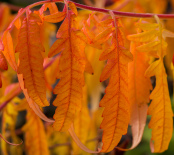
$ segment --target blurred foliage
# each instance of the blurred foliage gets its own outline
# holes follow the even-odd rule
[[[86,97],[86,107],[89,111],[85,111],[87,122],[88,129],[85,136],[86,146],[95,151],[97,145],[100,145],[102,132],[99,128],[102,118],[101,119],[102,108],[98,109],[99,101],[104,93],[104,89],[108,83],[106,80],[103,84],[99,83],[99,78],[105,63],[97,60],[101,52],[100,50],[95,51],[94,47],[87,47],[86,53],[89,60],[92,65],[95,73],[93,80],[91,75],[85,75],[87,83],[87,91],[90,95]],[[8,145],[4,141],[0,140],[0,154],[18,155],[27,154],[22,151],[25,147],[25,133],[27,132],[32,135],[34,131],[29,131],[25,126],[25,130],[26,131],[21,132],[21,127],[25,124],[26,126],[26,112],[28,107],[22,107],[22,111],[16,107],[16,112],[8,110],[13,109],[15,105],[24,104],[23,95],[20,95],[19,98],[14,98],[0,113],[1,126],[0,130],[3,136],[4,136],[9,140],[13,142],[19,142],[21,138],[24,142],[22,145],[17,147]],[[52,125],[44,123],[38,119],[38,124],[42,124],[41,127],[46,129],[42,131],[45,132],[45,137],[46,137],[51,155],[64,155],[73,154],[73,148],[76,148],[73,143],[68,133],[58,133],[52,129]],[[134,0],[129,2],[123,7],[119,11],[143,13],[174,13],[174,0]],[[146,124],[141,143],[134,149],[130,151],[124,152],[114,150],[111,152],[105,154],[110,155],[118,154],[116,155],[151,155],[150,147],[149,145],[151,137],[151,131]],[[49,87],[47,95],[51,102],[51,108],[43,108],[47,116],[53,116],[55,108],[52,104],[54,97],[52,93],[52,87],[55,87],[56,77],[55,73],[57,69],[59,58],[45,71],[48,87]],[[55,34],[60,24],[53,24],[45,23],[42,30],[42,35],[44,39],[42,41],[46,49],[46,53],[48,53],[50,47],[56,39]],[[167,39],[169,46],[165,60],[165,66],[169,77],[169,81],[168,79],[170,94],[172,103],[174,103],[173,95],[172,72],[170,67],[174,50],[173,39]],[[17,10],[13,10],[12,15],[9,10],[14,8],[4,4],[0,4],[0,13],[5,8],[7,9],[0,15],[0,39],[2,34],[2,33],[15,16],[16,16]],[[0,91],[1,104],[4,100],[3,97],[7,88],[6,87],[17,81],[16,74],[9,65],[9,70],[6,72],[2,71],[2,77],[3,85]],[[115,9],[121,5],[125,0],[107,0],[103,3],[104,0],[92,0],[87,4],[91,4],[96,7],[101,7],[109,9]],[[123,24],[126,29],[126,35],[137,32],[136,31],[132,23],[137,21],[139,19],[131,18],[122,18]],[[24,7],[32,3],[36,2],[36,0],[1,0],[1,2],[6,2],[9,4],[13,4],[17,6]],[[121,146],[128,147],[131,145],[131,132],[128,132],[127,137],[123,137],[123,138],[119,145]],[[170,155],[174,154],[174,133],[168,149],[168,150],[160,154],[163,155]],[[83,20],[87,20],[89,11],[85,10],[80,10],[78,20],[81,25]],[[163,23],[166,28],[174,32],[173,22],[174,20],[164,20]],[[18,43],[15,39],[19,31],[15,28],[11,32],[14,43],[14,47]],[[96,13],[100,19],[107,18],[108,15]],[[73,0],[76,2],[86,4],[88,1],[78,0]],[[58,4],[58,8],[62,9],[64,4]],[[124,141],[128,136],[128,144],[124,144]],[[149,122],[151,117],[149,115],[147,119],[147,125]],[[153,19],[149,19],[146,21],[154,21]],[[152,77],[153,86],[155,82]],[[172,104],[173,112],[174,110],[174,104]],[[33,125],[33,121],[28,127]],[[33,143],[32,140],[27,144]],[[81,152],[80,150],[76,150],[76,152]],[[52,74],[51,78],[47,77]],[[49,62],[49,60],[45,60],[45,62]],[[88,154],[83,152],[80,154]],[[3,14],[3,21],[1,18]]]

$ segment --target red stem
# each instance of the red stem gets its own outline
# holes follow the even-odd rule
[[[111,11],[115,14],[114,15],[127,17],[131,17],[144,18],[152,18],[155,16],[153,15],[157,15],[159,18],[163,18],[165,19],[170,18],[174,18],[174,14],[161,14],[145,13],[137,13],[127,12],[113,11],[115,10]],[[101,8],[97,8],[90,6],[88,6],[80,4],[74,2],[75,5],[79,8],[85,9],[88,10],[100,12],[109,14],[109,11],[111,10]],[[52,0],[55,2],[58,0]]]
[[[174,18],[174,14],[161,14],[145,13],[136,13],[126,12],[114,11],[113,9],[113,13],[118,16],[130,17],[145,18],[153,18],[155,14],[156,15],[160,18],[167,19]],[[34,3],[30,5],[23,9],[22,10],[15,18],[11,23],[7,29],[11,29],[13,24],[20,16],[26,12],[26,10],[34,7],[40,5],[51,2],[57,2],[55,3],[59,2],[63,3],[63,0],[45,0],[47,1],[42,1]],[[91,7],[93,6],[88,6],[77,3],[74,2],[74,3],[76,6],[77,7],[83,9],[94,11],[105,13],[109,14],[109,11],[111,10],[101,8]]]

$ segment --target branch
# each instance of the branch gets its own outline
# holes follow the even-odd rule
[[[126,17],[130,17],[145,18],[154,18],[154,15],[158,16],[159,18],[166,19],[174,18],[174,14],[161,14],[145,13],[137,13],[127,12],[123,12],[111,10],[114,13],[114,15]],[[63,0],[45,0],[47,1],[42,1],[34,3],[30,5],[23,9],[21,9],[19,13],[15,18],[10,24],[6,30],[7,30],[11,29],[15,21],[26,12],[26,10],[37,6],[40,5],[51,2],[55,2],[56,3],[61,2],[59,3],[64,3]],[[103,13],[109,14],[109,12],[110,10],[101,8],[91,7],[93,6],[88,6],[77,3],[74,2],[75,6],[79,8],[88,10],[95,11]]]
[[[71,142],[68,142],[66,143],[55,144],[55,145],[49,147],[49,149],[53,149],[60,146],[71,146]]]
[[[174,14],[161,14],[145,13],[137,13],[127,12],[113,11],[115,10],[111,11],[115,14],[114,15],[125,17],[130,17],[145,18],[154,18],[154,15],[156,15],[160,18],[166,19],[170,18],[174,18]],[[100,12],[109,14],[109,11],[111,10],[101,8],[97,8],[90,6],[88,6],[77,3],[74,2],[75,5],[79,8],[85,9],[88,10]],[[55,2],[58,0],[52,0]]]

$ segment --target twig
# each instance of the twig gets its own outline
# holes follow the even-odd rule
[[[21,130],[21,128],[17,129],[16,128],[15,133],[16,135],[20,135],[24,132]],[[6,131],[5,136],[7,139],[11,136],[11,132]]]
[[[64,146],[71,146],[71,143],[69,142],[65,143],[56,144],[54,145],[49,147],[49,149],[53,149],[57,147]]]
[[[87,140],[86,143],[89,143],[95,141],[101,141],[102,138],[100,137],[95,137],[95,138]]]

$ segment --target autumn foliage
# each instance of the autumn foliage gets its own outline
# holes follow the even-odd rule
[[[167,3],[162,0],[149,2],[148,0],[142,1],[134,1],[112,0],[107,4],[97,1],[84,1],[88,6],[83,5],[66,0],[55,0],[53,1],[43,1],[32,4],[24,9],[20,9],[16,15],[11,15],[9,6],[5,4],[0,4],[0,74],[1,78],[0,83],[0,115],[2,120],[1,124],[1,153],[5,155],[14,153],[19,155],[23,153],[40,155],[57,154],[88,154],[92,153],[109,152],[113,150],[119,150],[126,151],[134,149],[141,141],[146,124],[147,118],[147,114],[151,116],[148,126],[152,131],[150,144],[151,152],[161,153],[167,150],[173,134],[173,114],[169,89],[168,82],[174,73],[172,59],[173,54],[172,43],[173,40],[167,38],[174,38],[174,33],[168,30],[164,27],[171,29],[172,22],[167,20],[165,22],[158,17],[165,17],[155,13],[164,13],[167,9]],[[123,136],[127,134],[129,125],[131,126],[132,138],[131,147],[127,147],[124,142],[120,142]],[[48,118],[44,112],[47,106],[56,107],[54,114],[52,111],[53,118]],[[16,127],[22,116],[26,116],[25,122],[20,128]],[[116,15],[120,13],[113,10],[119,10],[124,11],[122,15],[127,17],[123,18]],[[151,12],[156,14],[131,14],[125,12],[133,12],[142,13]],[[63,8],[59,8],[58,1],[64,4]],[[38,9],[32,9],[34,6],[43,5]],[[170,0],[171,8],[174,5],[174,1]],[[137,18],[138,16],[143,17],[151,17],[147,19]],[[157,3],[162,4],[154,8],[152,7]],[[165,15],[166,19],[174,17]],[[136,18],[129,18],[129,16],[135,16]],[[20,115],[25,110],[26,114]],[[56,33],[56,25],[59,25]],[[82,9],[77,10],[77,6]],[[23,138],[18,137],[23,134]],[[22,138],[23,144],[20,143]],[[107,5],[108,9],[104,9]],[[103,7],[100,11],[99,7]],[[56,97],[52,97],[54,93]]]

